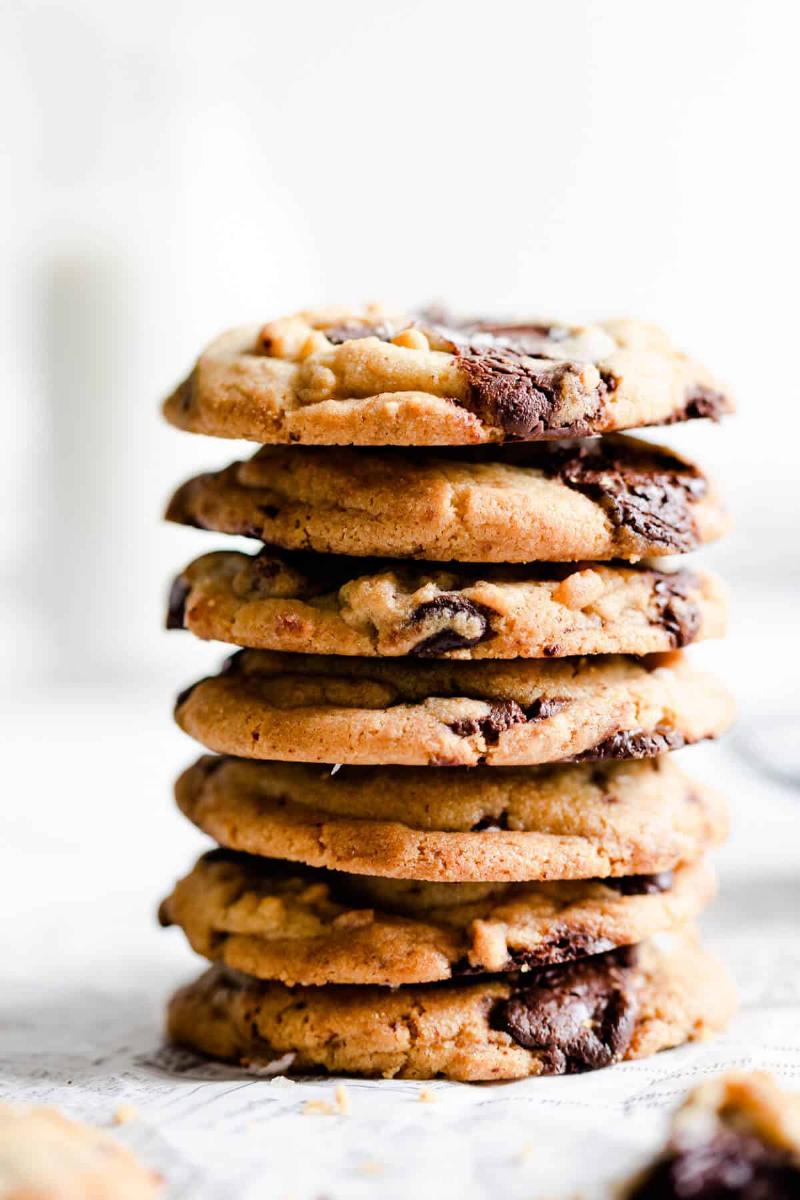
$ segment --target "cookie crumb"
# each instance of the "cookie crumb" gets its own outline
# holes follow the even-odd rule
[[[425,1103],[438,1103],[438,1096],[432,1089],[426,1086],[422,1086],[419,1090],[418,1095],[418,1101]]]
[[[335,1107],[337,1112],[341,1115],[349,1115],[351,1111],[351,1105],[349,1093],[344,1085],[338,1085],[335,1090]]]
[[[384,1165],[380,1162],[376,1160],[365,1160],[359,1165],[357,1169],[361,1174],[375,1176],[383,1173],[384,1169]]]
[[[303,1115],[334,1115],[334,1109],[328,1101],[321,1099],[309,1099],[304,1105],[303,1110]]]
[[[127,1103],[122,1103],[116,1109],[113,1116],[113,1121],[115,1125],[120,1125],[128,1123],[135,1120],[138,1116],[138,1110],[134,1105]]]
[[[523,1145],[516,1155],[516,1161],[521,1164],[528,1162],[533,1157],[534,1151],[534,1147],[533,1143],[529,1142]]]

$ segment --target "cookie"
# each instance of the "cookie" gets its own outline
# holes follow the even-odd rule
[[[179,726],[210,750],[246,757],[308,762],[453,766],[534,764],[585,759],[647,757],[721,734],[733,718],[732,700],[714,677],[692,671],[681,651],[641,658],[627,656],[474,662],[354,658],[240,650],[228,661],[220,675],[199,681],[178,697],[175,713]]]
[[[566,962],[642,941],[653,934],[672,929],[697,916],[715,890],[714,872],[702,862],[678,868],[677,872],[606,880],[523,883],[426,883],[375,878],[307,868],[217,849],[203,857],[160,906],[160,923],[181,925],[193,949],[211,960],[258,978],[278,980],[288,985],[360,984],[395,985],[433,982],[466,975],[504,973]]]
[[[0,1196],[5,1200],[149,1200],[162,1194],[161,1179],[137,1161],[128,1149],[102,1130],[69,1119],[55,1108],[0,1104]]]
[[[702,950],[690,931],[559,966],[540,968],[515,978],[385,988],[336,986],[288,988],[280,983],[258,981],[216,965],[171,999],[167,1030],[173,1041],[218,1058],[256,1067],[291,1055],[291,1070],[421,1079],[440,1077],[464,1081],[496,1080],[587,1071],[625,1059],[639,1058],[719,1030],[730,1017],[735,1004],[730,985],[720,965]]]
[[[800,1194],[800,1094],[783,1092],[773,1077],[763,1072],[733,1072],[701,1084],[690,1095],[674,1117],[672,1135],[663,1155],[621,1193],[629,1200],[760,1200],[795,1200]]]
[[[604,565],[488,567],[478,571],[443,564],[430,569],[415,564],[276,552],[267,547],[252,557],[233,551],[206,554],[193,562],[173,581],[166,626],[189,629],[198,637],[262,649],[357,656],[456,658],[530,658],[621,653],[641,655],[686,645],[703,638],[721,636],[726,625],[726,597],[721,582],[707,572],[681,570],[668,573],[642,566]]]
[[[435,316],[393,314],[375,307],[357,311],[341,309],[306,312],[256,328],[235,329],[215,340],[200,357],[192,373],[165,402],[164,413],[171,424],[195,432],[267,443],[450,445],[588,435],[697,417],[717,417],[732,410],[732,400],[704,368],[676,350],[660,330],[637,321],[610,321],[590,326],[548,322],[443,321]]]
[[[252,459],[193,478],[179,488],[168,505],[167,519],[192,526],[252,537],[285,549],[351,555],[467,562],[597,561],[617,558],[629,560],[685,552],[724,534],[729,524],[712,484],[694,464],[664,448],[620,435],[602,439],[454,450],[418,451],[262,447]]]
[[[639,761],[532,768],[341,768],[332,773],[328,768],[204,756],[176,781],[176,800],[183,814],[220,844],[236,850],[369,876],[448,882],[567,880],[660,873],[696,859],[728,835],[727,805],[717,793],[686,778],[669,755]]]

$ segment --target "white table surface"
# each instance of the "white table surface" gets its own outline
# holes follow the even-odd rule
[[[173,811],[169,781],[194,753],[191,743],[171,727],[163,683],[142,693],[120,687],[7,697],[2,703],[6,789],[0,812],[0,890],[5,948],[0,989],[0,1094],[7,1098],[56,1104],[74,1115],[109,1126],[119,1103],[134,1105],[139,1116],[116,1133],[166,1176],[168,1198],[247,1200],[358,1200],[362,1197],[528,1198],[607,1193],[609,1185],[659,1142],[666,1114],[691,1080],[733,1066],[767,1066],[788,1082],[800,1076],[800,792],[769,778],[740,756],[736,735],[720,747],[697,747],[682,753],[683,765],[729,792],[736,835],[717,856],[722,876],[721,896],[703,921],[707,939],[733,970],[741,993],[742,1011],[726,1034],[711,1042],[590,1075],[481,1086],[433,1083],[434,1103],[421,1103],[418,1083],[347,1081],[352,1113],[346,1116],[303,1115],[306,1100],[332,1096],[336,1081],[273,1082],[162,1051],[162,1006],[171,989],[201,968],[177,931],[157,929],[155,904],[207,843]],[[797,708],[793,602],[786,597],[765,630],[754,600],[728,644],[700,651],[728,676],[743,701],[739,738],[749,729],[769,738],[777,727],[786,752],[798,754],[799,727],[785,716]]]

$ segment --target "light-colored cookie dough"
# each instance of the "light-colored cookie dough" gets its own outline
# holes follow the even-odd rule
[[[465,562],[502,562],[631,560],[686,552],[725,533],[729,524],[714,487],[693,463],[660,446],[621,436],[586,441],[432,451],[374,450],[264,447],[251,459],[189,480],[171,497],[166,516],[170,521],[253,538],[287,549],[339,554]]]
[[[178,697],[175,714],[181,728],[212,751],[246,757],[307,762],[452,766],[486,764],[510,766],[590,759],[647,757],[721,734],[733,719],[733,701],[715,678],[691,669],[682,651],[648,657],[606,656],[561,659],[466,662],[317,656],[242,649],[228,661],[221,674],[200,681]]]
[[[686,778],[669,755],[640,761],[533,768],[343,768],[335,770],[299,764],[269,763],[205,756],[181,775],[176,784],[176,801],[185,815],[218,843],[235,850],[376,877],[451,882],[570,880],[659,873],[695,860],[728,835],[727,804],[719,794]]]
[[[720,964],[702,949],[691,932],[661,935],[641,945],[526,974],[517,980],[419,985],[396,988],[330,986],[292,989],[215,967],[173,997],[168,1014],[168,1033],[174,1041],[215,1057],[256,1067],[290,1057],[292,1071],[315,1069],[336,1073],[420,1079],[441,1077],[464,1081],[513,1079],[534,1075],[571,1073],[599,1068],[624,1059],[634,1059],[714,1033],[725,1025],[736,1006],[731,985]]]
[[[168,628],[187,628],[199,637],[260,649],[355,656],[413,656],[460,659],[557,657],[613,653],[650,654],[724,633],[728,606],[724,587],[716,577],[700,570],[664,572],[654,568],[595,564],[465,568],[308,555],[265,549],[253,557],[232,551],[206,554],[194,561],[176,578],[170,593]]]
[[[193,949],[204,957],[252,976],[292,985],[357,984],[397,985],[438,981],[460,976],[515,971],[573,960],[635,943],[685,923],[698,915],[715,891],[715,875],[702,860],[669,873],[604,880],[502,884],[425,883],[365,877],[318,870],[217,850],[203,857],[160,906],[160,923],[181,925]]]
[[[394,445],[449,445],[587,435],[701,417],[717,418],[733,408],[730,397],[703,367],[675,349],[660,330],[638,321],[620,320],[591,325],[566,325],[555,322],[458,322],[429,315],[397,314],[372,306],[361,310],[337,308],[301,313],[263,326],[235,329],[215,340],[202,354],[190,375],[165,402],[164,413],[173,425],[195,432],[267,443]]]

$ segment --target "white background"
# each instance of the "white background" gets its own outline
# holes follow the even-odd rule
[[[716,925],[746,985],[753,946],[769,961],[765,930],[782,920],[784,954],[799,899],[786,862],[798,860],[794,792],[757,781],[734,751],[755,732],[773,765],[797,753],[798,277],[798,128],[800,13],[788,0],[604,0],[267,2],[30,0],[0,10],[0,111],[4,128],[0,206],[0,506],[0,635],[4,789],[0,820],[0,902],[16,919],[4,963],[1,1016],[25,1062],[0,1079],[5,1091],[42,1094],[95,1117],[132,1083],[123,1064],[78,1094],[66,1084],[65,1039],[79,1046],[70,1071],[90,1061],[95,1012],[115,1014],[121,1039],[130,1006],[136,1008],[140,1052],[157,1043],[161,997],[192,963],[177,936],[154,930],[153,905],[201,842],[170,810],[168,782],[193,749],[168,723],[171,694],[220,658],[219,649],[160,631],[166,581],[186,560],[222,539],[158,524],[161,507],[174,484],[199,468],[223,464],[239,447],[176,433],[158,422],[157,402],[220,328],[331,300],[445,301],[458,310],[571,316],[638,315],[658,321],[736,387],[741,413],[721,426],[670,430],[667,439],[700,458],[720,477],[737,521],[736,534],[703,556],[727,575],[737,597],[737,617],[727,642],[700,650],[739,693],[740,736],[719,762],[713,750],[696,752],[710,777],[722,773],[739,815]],[[764,1058],[763,998],[756,996],[749,1026],[727,1045]],[[207,1129],[187,1117],[173,1143],[202,1163]],[[790,1075],[800,1057],[774,1034],[768,1065]],[[151,1114],[153,1129],[169,1129],[170,1093]],[[231,1141],[215,1156],[228,1172],[240,1149]],[[542,1115],[530,1090],[519,1120]],[[739,922],[750,917],[749,940],[733,945]],[[736,890],[746,865],[755,872],[746,891]],[[470,1144],[469,1125],[458,1120],[459,1145]],[[469,1152],[501,1154],[479,1138]],[[361,1153],[358,1124],[346,1135]],[[800,981],[789,998],[800,1014]],[[95,1006],[78,998],[91,983]]]
[[[8,183],[0,199],[0,366],[5,417],[0,499],[5,515],[1,553],[3,639],[16,679],[171,678],[179,658],[190,672],[193,653],[158,634],[165,577],[210,540],[158,527],[159,508],[175,482],[199,466],[221,464],[236,448],[160,428],[155,406],[208,338],[227,325],[279,315],[319,301],[381,298],[406,304],[440,297],[466,312],[510,309],[559,315],[633,314],[656,319],[736,386],[743,411],[721,431],[674,433],[721,473],[738,520],[738,537],[716,553],[736,582],[797,583],[795,536],[798,375],[798,9],[784,0],[677,0],[673,3],[432,0],[214,4],[205,0],[72,0],[64,4],[32,1],[2,5],[0,81]]]

